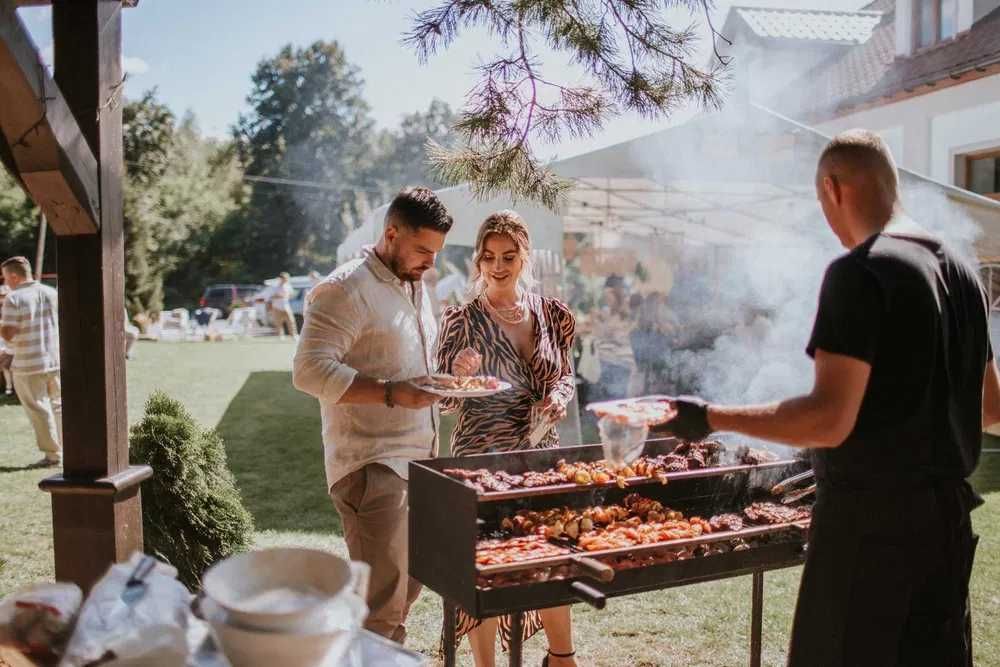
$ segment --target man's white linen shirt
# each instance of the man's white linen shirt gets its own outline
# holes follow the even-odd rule
[[[363,250],[363,257],[344,264],[313,288],[308,295],[303,328],[294,360],[293,381],[296,387],[320,400],[328,488],[368,463],[384,463],[403,479],[408,479],[408,461],[435,456],[437,449],[437,408],[414,410],[377,404],[342,404],[338,403],[359,373],[370,378],[399,381],[433,373],[438,327],[420,281],[406,283],[397,278],[369,246]]]

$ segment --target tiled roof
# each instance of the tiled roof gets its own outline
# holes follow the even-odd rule
[[[796,103],[804,98],[800,91],[808,88],[810,105],[805,109],[786,109],[790,113],[809,115],[823,115],[841,111],[960,74],[975,68],[1000,62],[1000,9],[995,10],[975,23],[970,30],[940,44],[907,57],[895,57],[894,1],[878,0],[872,5],[880,5],[888,10],[868,41],[850,49],[821,64],[790,85],[797,92],[788,98]],[[778,109],[784,108],[779,99]]]
[[[876,11],[838,11],[803,9],[786,9],[755,7],[734,7],[732,11],[736,13],[756,36],[766,39],[779,39],[802,40],[841,44],[861,44],[868,40],[881,18],[881,13]]]

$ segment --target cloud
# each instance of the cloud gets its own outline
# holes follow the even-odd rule
[[[150,67],[148,63],[139,57],[127,57],[123,56],[122,61],[122,67],[124,72],[129,75],[140,75],[149,71]]]
[[[41,49],[40,53],[43,61],[46,66],[51,69],[53,67],[54,57],[54,47],[51,43]]]

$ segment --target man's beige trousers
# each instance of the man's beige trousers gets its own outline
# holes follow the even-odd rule
[[[49,372],[25,375],[14,372],[13,377],[14,388],[35,432],[37,445],[49,460],[62,461],[62,446],[61,387],[59,370]]]
[[[351,558],[369,564],[371,569],[368,597],[369,615],[364,626],[369,630],[402,644],[406,636],[405,621],[411,606],[419,594],[421,585],[408,576],[408,524],[407,483],[386,466],[376,463],[370,464],[340,480],[331,489],[331,497],[342,519],[345,538]]]

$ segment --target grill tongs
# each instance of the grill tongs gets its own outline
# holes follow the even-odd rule
[[[814,475],[814,471],[810,469],[786,479],[774,485],[771,489],[771,494],[775,496],[781,496],[781,503],[786,505],[795,503],[816,492],[816,484],[814,483],[803,488],[792,490],[796,485],[813,479]]]

